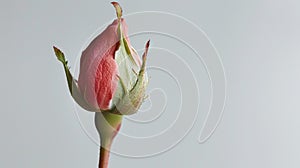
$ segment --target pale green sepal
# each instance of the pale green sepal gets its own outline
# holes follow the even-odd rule
[[[78,88],[77,83],[73,77],[70,71],[68,66],[68,62],[65,57],[63,52],[57,48],[53,46],[55,54],[56,55],[58,60],[63,64],[64,69],[67,80],[69,90],[71,95],[76,102],[78,104],[84,109],[88,111],[95,112],[100,112],[100,110],[98,109],[96,109],[90,106],[83,97]]]
[[[115,60],[118,66],[118,70],[119,74],[118,73],[119,80],[118,84],[117,89],[113,98],[113,104],[116,105],[122,99],[126,92],[127,92],[133,88],[137,79],[137,76],[135,72],[138,72],[140,68],[137,64],[133,58],[131,54],[128,54],[128,46],[126,47],[127,42],[126,42],[125,38],[124,38],[120,40],[120,45],[118,49],[115,53]]]
[[[120,86],[122,87],[123,91],[123,96],[116,105],[116,108],[118,112],[124,115],[130,115],[136,113],[144,100],[145,96],[146,88],[148,84],[148,80],[145,69],[147,55],[150,42],[149,40],[146,45],[144,54],[143,55],[143,62],[138,74],[135,82],[133,86],[129,91],[124,84],[121,83],[124,83],[124,79],[121,77],[119,77]]]

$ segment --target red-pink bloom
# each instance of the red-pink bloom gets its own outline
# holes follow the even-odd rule
[[[75,82],[67,66],[67,63],[62,52],[56,48],[54,48],[58,58],[64,65],[68,81],[70,92],[77,103],[87,110],[97,112],[118,109],[116,113],[131,114],[137,111],[143,99],[148,80],[145,71],[145,64],[147,52],[149,45],[149,40],[146,46],[145,52],[143,56],[143,63],[131,45],[128,36],[127,25],[122,17],[122,10],[118,3],[114,2],[112,3],[116,9],[118,18],[113,21],[103,32],[94,39],[82,53],[80,63],[80,68],[78,82]]]

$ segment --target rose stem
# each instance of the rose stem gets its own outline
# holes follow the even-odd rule
[[[99,168],[108,168],[109,158],[110,153],[109,149],[105,149],[107,148],[101,146],[100,149],[99,165]]]
[[[99,161],[99,168],[108,168],[109,159],[110,151],[113,141],[119,130],[121,126],[122,119],[122,115],[114,114],[113,114],[109,112],[96,112],[95,115],[95,124],[98,132],[100,136],[101,143]]]

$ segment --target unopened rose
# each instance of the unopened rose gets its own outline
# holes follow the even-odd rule
[[[133,114],[138,110],[145,96],[145,91],[147,86],[148,80],[145,68],[146,59],[150,41],[146,42],[145,51],[141,60],[134,48],[131,45],[128,36],[127,26],[125,21],[122,17],[122,10],[118,3],[113,2],[114,7],[116,8],[117,18],[99,35],[94,39],[82,53],[80,61],[80,68],[78,82],[72,77],[64,55],[60,50],[55,47],[54,48],[57,58],[63,63],[67,78],[70,92],[77,103],[83,108],[89,111],[98,112],[109,112],[117,114]]]
[[[94,39],[82,53],[80,61],[80,68],[78,81],[74,79],[69,69],[67,60],[62,52],[58,48],[54,47],[55,53],[58,59],[63,65],[67,79],[69,90],[75,101],[83,108],[88,111],[97,112],[95,115],[95,125],[100,136],[101,142],[99,168],[107,168],[109,157],[109,150],[114,138],[117,134],[120,128],[122,120],[122,116],[136,113],[143,102],[148,81],[145,66],[150,40],[146,44],[145,49],[141,60],[137,53],[130,43],[127,30],[127,26],[122,16],[122,10],[118,3],[112,2],[116,10],[117,18],[99,35]]]

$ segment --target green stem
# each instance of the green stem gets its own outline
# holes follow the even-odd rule
[[[109,112],[96,112],[95,115],[95,125],[100,136],[101,142],[100,152],[99,161],[99,168],[108,168],[109,158],[111,146],[115,137],[117,134],[120,128],[122,120],[122,115],[114,114],[113,114]]]

